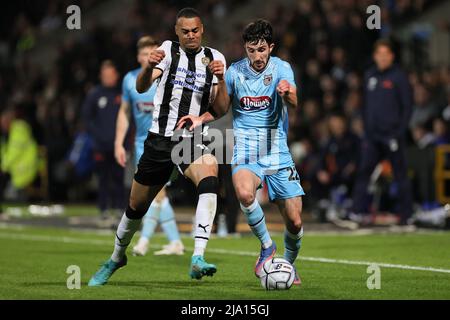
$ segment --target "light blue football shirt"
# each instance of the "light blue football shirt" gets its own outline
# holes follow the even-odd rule
[[[276,87],[281,80],[287,80],[290,84],[295,86],[294,75],[290,64],[276,57],[270,57],[266,68],[260,72],[253,70],[250,65],[250,60],[246,58],[232,64],[226,73],[225,77],[228,93],[232,97],[233,127],[235,139],[233,158],[232,164],[249,164],[256,163],[265,168],[276,169],[284,168],[292,165],[292,159],[287,144],[288,118],[287,107],[277,92]]]
[[[152,123],[152,116],[154,108],[153,102],[157,86],[157,80],[153,83],[149,90],[141,94],[136,91],[136,79],[141,69],[141,68],[128,72],[125,76],[122,83],[122,99],[130,105],[136,128],[135,146],[136,158],[139,159],[143,151],[143,144],[146,138]]]

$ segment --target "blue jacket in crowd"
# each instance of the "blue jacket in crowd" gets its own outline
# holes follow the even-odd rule
[[[399,66],[394,64],[392,67],[383,71],[379,71],[375,66],[367,71],[364,78],[364,94],[363,117],[366,137],[373,140],[387,143],[389,140],[394,139],[400,140],[404,139],[408,128],[408,124],[411,116],[413,100],[412,97],[412,90],[408,80],[407,74],[401,70]]]
[[[110,88],[99,85],[90,91],[84,102],[82,110],[83,114],[83,121],[88,132],[91,136],[93,140],[93,148],[95,151],[108,152],[114,152],[114,145],[117,115],[120,107],[121,99],[121,92],[119,87]]]

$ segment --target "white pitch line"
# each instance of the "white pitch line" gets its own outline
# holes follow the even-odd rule
[[[376,265],[380,267],[391,268],[401,269],[406,270],[427,271],[432,272],[446,273],[450,273],[450,269],[445,269],[429,267],[419,266],[402,265],[398,264],[382,263],[377,262],[359,261],[340,259],[333,259],[317,257],[308,257],[302,256],[297,259],[308,261],[328,263],[342,264],[353,265]]]
[[[335,264],[358,265],[376,265],[380,267],[407,270],[424,271],[442,273],[450,273],[450,269],[446,269],[430,267],[405,265],[375,262],[339,259],[335,259],[316,257],[301,256],[296,259],[299,260]],[[0,232],[0,238],[14,240],[36,241],[68,243],[75,244],[98,245],[102,245],[112,246],[113,242],[110,240],[83,239],[68,237],[37,235],[26,235],[11,233]],[[231,250],[215,248],[208,248],[208,252],[223,254],[246,256],[252,256],[256,257],[258,253],[247,251]],[[162,247],[158,245],[150,245],[151,248],[158,249]],[[186,247],[186,251],[193,251],[194,248]]]

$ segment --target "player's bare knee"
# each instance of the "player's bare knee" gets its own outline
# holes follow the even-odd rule
[[[255,195],[250,191],[243,189],[238,189],[236,193],[238,200],[243,206],[248,207],[255,201]]]
[[[208,166],[215,167],[217,170],[217,161],[216,157],[210,154],[205,154],[199,159],[200,163],[204,165],[210,167]],[[194,163],[196,163],[195,161]]]
[[[130,202],[129,206],[136,214],[136,218],[139,216],[143,217],[146,213],[148,211],[149,205],[150,204],[139,202],[141,203],[132,203]]]
[[[301,207],[294,206],[296,207],[290,212],[288,212],[287,217],[288,217],[287,221],[287,225],[288,231],[295,234],[299,233],[302,227],[301,208]]]
[[[159,203],[163,201],[162,200],[166,197],[166,194],[165,189],[162,189],[156,196],[154,200],[155,201]]]
[[[127,208],[125,214],[129,219],[142,219],[143,217],[146,213],[149,207],[149,205],[141,203],[132,203],[131,200]]]
[[[296,217],[296,218],[291,219],[287,222],[286,227],[289,232],[293,234],[297,234],[301,231],[302,225],[302,221],[300,217]]]
[[[218,174],[217,170],[212,167],[206,166],[208,167],[198,168],[190,168],[191,170],[185,172],[185,175],[192,180],[193,183],[198,186],[203,179],[210,177],[216,177],[217,179]]]
[[[131,193],[129,201],[129,208],[134,211],[137,212],[144,212],[144,216],[147,210],[148,210],[149,204],[143,197],[138,195],[133,195],[135,194]]]
[[[205,170],[203,172],[208,176],[212,176],[217,177],[218,175],[218,168],[217,164],[213,164],[205,166]]]
[[[302,221],[300,217],[296,217],[292,222],[293,228],[294,228],[296,233],[300,232],[300,231],[302,227]]]

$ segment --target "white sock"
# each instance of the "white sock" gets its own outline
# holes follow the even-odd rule
[[[196,216],[194,229],[195,245],[193,256],[198,255],[204,256],[203,255],[209,239],[213,223],[214,218],[216,213],[217,203],[217,194],[213,193],[203,193],[199,195],[199,198],[196,211]]]
[[[115,238],[115,242],[114,251],[111,258],[114,262],[118,262],[122,260],[127,248],[130,243],[132,238],[135,233],[140,227],[142,219],[129,219],[124,213],[123,215],[117,229]]]

